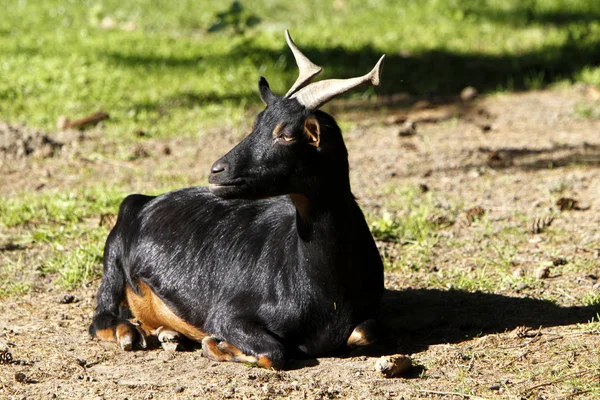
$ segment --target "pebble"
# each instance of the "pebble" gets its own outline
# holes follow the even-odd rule
[[[546,266],[543,266],[536,269],[535,273],[535,277],[539,279],[545,279],[549,277],[550,273],[550,268]]]
[[[375,364],[375,370],[383,374],[387,378],[395,377],[400,376],[408,371],[412,366],[412,361],[410,357],[402,355],[396,356],[384,356],[378,359]]]
[[[398,136],[404,137],[408,136],[412,136],[416,134],[416,126],[415,122],[411,120],[408,120],[404,122],[404,123],[400,128],[398,132]]]
[[[74,295],[67,294],[58,300],[59,303],[64,304],[69,304],[74,303],[78,301]]]
[[[515,277],[523,277],[525,274],[525,272],[523,268],[519,267],[515,269],[512,274],[514,278]]]
[[[26,374],[22,372],[16,372],[14,376],[14,380],[17,382],[22,383],[26,382],[27,378]]]
[[[460,98],[464,101],[467,101],[475,99],[478,95],[478,93],[477,89],[471,86],[467,86],[462,90],[460,94]]]

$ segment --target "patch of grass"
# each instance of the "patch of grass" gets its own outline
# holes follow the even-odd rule
[[[474,292],[478,291],[487,293],[492,292],[498,289],[500,281],[495,274],[485,268],[481,268],[470,272],[458,269],[449,272],[450,273],[443,277],[442,281],[447,282],[445,285],[448,289],[459,290],[470,292]]]
[[[454,219],[453,210],[449,210],[439,207],[433,193],[422,193],[418,187],[408,186],[404,187],[387,187],[387,199],[386,209],[378,216],[368,216],[372,233],[376,240],[384,243],[383,259],[388,268],[397,268],[404,267],[414,270],[418,270],[430,261],[433,249],[439,242],[439,230],[450,225]]]
[[[600,86],[600,67],[589,65],[591,66],[586,66],[577,74],[576,79],[579,81],[596,86]]]
[[[593,332],[600,333],[600,314],[596,314],[596,317],[592,319],[585,324],[577,324],[578,328],[588,331]]]
[[[591,119],[600,118],[600,108],[594,104],[586,103],[577,103],[574,109],[574,113],[578,118],[585,119]]]
[[[101,276],[102,255],[106,233],[102,233],[103,238],[92,235],[83,242],[67,251],[56,251],[54,257],[47,262],[48,271],[53,271],[58,273],[58,277],[56,281],[59,285],[68,289],[73,289],[81,285]]]
[[[282,36],[283,28],[289,28],[309,57],[325,67],[324,78],[356,76],[367,71],[382,53],[387,53],[383,85],[375,92],[386,94],[403,92],[456,94],[467,85],[476,86],[481,91],[535,89],[566,80],[600,83],[600,71],[595,64],[600,37],[600,3],[588,0],[540,0],[533,2],[490,0],[479,1],[459,0],[444,2],[433,0],[396,2],[392,0],[327,2],[304,0],[284,4],[263,0],[239,2],[242,11],[234,14],[232,4],[214,0],[197,3],[192,1],[138,0],[128,2],[107,0],[92,5],[82,1],[52,0],[40,2],[14,0],[4,7],[0,27],[0,107],[4,118],[53,130],[58,116],[79,117],[101,109],[109,112],[108,131],[116,138],[127,138],[126,133],[141,128],[152,136],[196,135],[208,126],[232,127],[261,106],[255,86],[259,75],[267,76],[276,93],[284,93],[296,78],[296,66]],[[210,29],[216,26],[235,29]]]
[[[582,305],[587,306],[595,306],[600,307],[600,293],[594,291],[590,291],[586,295],[585,294],[581,300]]]
[[[0,225],[7,229],[11,242],[18,243],[36,248],[36,252],[43,252],[44,257],[38,260],[30,259],[25,263],[20,257],[22,253],[15,251],[2,256],[6,259],[0,264],[7,264],[0,274],[0,295],[3,296],[27,292],[32,286],[31,278],[37,273],[55,275],[55,281],[60,286],[70,289],[89,281],[100,275],[103,245],[107,234],[107,228],[99,226],[99,215],[106,213],[116,213],[119,205],[124,196],[118,189],[96,185],[69,192],[53,191],[41,194],[36,192],[26,192],[14,198],[0,198]]]
[[[14,260],[1,253],[0,254],[0,265],[2,266],[0,269],[0,298],[8,296],[21,295],[29,291],[31,285],[29,281],[23,278],[25,268],[25,264],[21,255],[17,256]]]
[[[55,240],[56,236],[62,232],[74,223],[81,222],[84,218],[109,212],[116,213],[118,206],[125,196],[124,192],[114,188],[100,185],[95,185],[71,192],[57,191],[52,191],[41,194],[34,192],[27,192],[15,197],[0,197],[0,226],[9,227],[26,224],[33,224],[40,228],[33,233],[34,238],[49,241]],[[63,227],[57,229],[55,225],[49,226],[47,224],[63,224]]]

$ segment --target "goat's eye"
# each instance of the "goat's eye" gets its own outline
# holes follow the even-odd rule
[[[282,123],[283,124],[279,124],[274,128],[273,133],[273,137],[275,141],[294,142],[296,139],[293,135],[292,131],[284,124]]]

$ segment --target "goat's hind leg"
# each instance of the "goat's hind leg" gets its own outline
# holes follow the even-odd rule
[[[97,303],[92,323],[89,327],[90,335],[101,340],[117,342],[123,350],[132,350],[137,341],[141,347],[145,347],[145,338],[143,332],[127,320],[128,309],[125,304],[125,279],[124,274],[117,261],[118,246],[116,242],[117,231],[113,230],[108,238],[104,255],[104,274],[96,298]]]

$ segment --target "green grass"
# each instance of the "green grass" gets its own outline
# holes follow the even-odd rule
[[[435,196],[431,193],[422,193],[418,187],[407,186],[403,187],[389,187],[385,189],[387,201],[381,215],[369,215],[368,218],[373,236],[378,241],[387,243],[393,251],[389,254],[384,249],[383,254],[384,264],[390,269],[407,268],[413,270],[419,270],[430,263],[434,249],[439,240],[439,230],[452,224],[455,214],[455,210],[445,210],[438,208]]]
[[[9,227],[26,224],[34,224],[39,228],[33,232],[34,239],[50,242],[55,242],[58,236],[69,235],[69,227],[87,217],[111,212],[116,213],[118,206],[125,196],[125,193],[117,189],[100,185],[96,185],[69,192],[58,190],[41,193],[28,192],[12,197],[0,197],[0,226]],[[55,229],[54,224],[62,225],[63,229]],[[48,230],[43,228],[49,225],[53,228]]]
[[[100,276],[103,246],[107,233],[107,228],[99,226],[99,216],[106,213],[115,214],[125,194],[113,188],[96,185],[69,192],[56,190],[44,193],[26,192],[11,198],[0,197],[0,228],[8,230],[11,243],[21,247],[32,248],[35,255],[24,261],[21,252],[8,252],[0,257],[0,296],[19,294],[31,289],[36,274],[51,274],[58,285],[69,290]]]
[[[266,76],[277,93],[285,93],[298,72],[283,39],[283,28],[289,28],[300,46],[312,59],[326,68],[323,77],[348,77],[366,72],[382,52],[388,55],[381,89],[365,92],[388,94],[409,91],[417,94],[458,93],[465,85],[474,85],[481,91],[535,89],[566,80],[600,84],[600,69],[596,63],[600,49],[600,3],[594,0],[509,0],[395,1],[391,0],[323,2],[308,0],[287,3],[264,1],[242,2],[243,12],[237,16],[230,13],[221,18],[224,29],[213,33],[209,32],[231,5],[218,0],[205,2],[153,0],[83,2],[79,0],[51,0],[43,2],[8,0],[0,20],[0,113],[3,118],[53,130],[58,116],[79,117],[101,109],[110,112],[108,130],[114,137],[127,138],[134,129],[142,129],[152,136],[194,135],[208,126],[235,126],[261,105],[255,91],[258,75]],[[253,27],[230,28],[237,17],[242,22],[254,18]],[[113,29],[104,29],[101,22],[107,19],[113,22]]]

